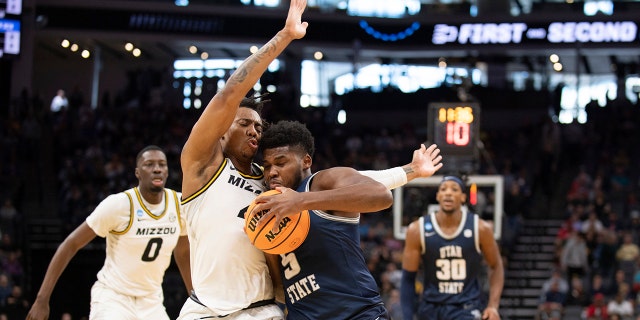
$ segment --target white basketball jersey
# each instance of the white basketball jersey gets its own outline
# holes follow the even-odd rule
[[[198,192],[182,201],[183,215],[187,223],[187,229],[190,243],[191,261],[191,274],[194,291],[201,302],[217,314],[229,314],[244,308],[254,302],[274,298],[273,287],[265,260],[264,253],[252,245],[244,231],[244,213],[251,202],[264,190],[262,174],[255,176],[246,175],[235,169],[229,159],[225,159],[215,175]]]
[[[165,189],[163,202],[154,206],[143,200],[139,191],[136,187],[117,194],[111,195],[101,202],[91,215],[86,220],[89,226],[101,237],[106,237],[106,257],[104,265],[97,275],[99,281],[119,293],[137,297],[160,293],[164,274],[170,263],[173,250],[182,232],[179,202],[179,195],[175,190]]]

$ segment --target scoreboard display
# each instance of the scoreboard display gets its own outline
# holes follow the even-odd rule
[[[473,156],[476,154],[479,131],[480,115],[480,106],[476,103],[470,103],[457,102],[453,103],[429,103],[429,117],[428,134],[431,141],[438,145],[443,155],[462,156]]]
[[[20,54],[20,39],[22,4],[22,0],[0,0],[0,58],[5,57],[16,56]]]

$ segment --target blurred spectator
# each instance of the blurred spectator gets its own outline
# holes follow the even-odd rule
[[[619,287],[617,292],[614,297],[614,298],[609,301],[607,307],[607,312],[610,317],[614,315],[618,316],[618,319],[623,320],[633,320],[634,309],[631,298],[629,300],[629,286],[625,284],[625,285]]]
[[[566,295],[568,293],[569,287],[567,280],[564,277],[562,271],[558,269],[554,269],[550,278],[545,281],[542,286],[542,293],[541,298],[548,292],[552,291],[552,287],[554,287],[554,291],[565,294]]]
[[[600,293],[606,296],[608,296],[610,292],[608,291],[610,290],[607,286],[607,285],[603,279],[602,275],[595,273],[592,277],[587,296],[593,297],[596,294]]]
[[[393,262],[388,262],[387,265],[386,269],[381,276],[382,277],[391,284],[392,288],[399,289],[400,287],[402,275],[402,271],[398,266],[397,264]]]
[[[626,281],[625,274],[623,270],[619,269],[617,269],[614,275],[614,279],[610,286],[608,291],[609,295],[608,294],[607,298],[611,298],[615,296],[620,290],[621,287],[629,286],[629,282]],[[631,294],[631,292],[628,293]]]
[[[577,202],[584,203],[589,200],[590,193],[592,185],[592,179],[588,172],[586,172],[585,168],[581,167],[579,172],[573,180],[567,194],[567,200],[570,202]]]
[[[608,320],[607,303],[604,295],[599,293],[592,297],[592,301],[585,309],[583,314],[584,314],[583,318],[587,320]]]
[[[587,301],[587,298],[585,286],[585,281],[586,281],[585,277],[581,277],[575,274],[569,279],[570,289],[569,294],[567,298],[566,304],[577,305],[585,305]]]
[[[613,280],[613,276],[616,266],[616,252],[618,249],[618,240],[617,235],[613,230],[604,229],[599,235],[597,243],[591,254],[593,258],[592,261],[593,272],[601,275],[608,284]]]
[[[587,218],[586,220],[582,222],[582,229],[581,231],[586,234],[591,233],[596,235],[598,234],[604,229],[603,224],[598,217],[597,213],[591,208],[589,208]]]
[[[572,235],[574,231],[579,230],[581,221],[578,212],[574,208],[574,204],[568,204],[569,217],[563,222],[558,231],[554,242],[555,248],[555,258],[559,264],[561,263],[563,248],[567,241]]]
[[[0,272],[0,308],[4,307],[6,304],[6,300],[11,294],[12,288],[12,284],[10,280],[8,275]]]
[[[507,185],[508,191],[504,199],[504,210],[507,215],[512,217],[517,216],[523,216],[527,209],[527,196],[521,192],[521,188],[517,181],[513,181],[510,185]]]
[[[614,161],[613,170],[610,176],[611,185],[610,198],[612,211],[619,212],[625,212],[625,205],[631,185],[630,174],[628,171],[628,166],[629,160],[626,154],[620,150],[613,160]]]
[[[6,233],[3,233],[1,237],[0,244],[0,255],[5,254],[5,256],[9,252],[15,251],[16,252],[20,252],[20,248],[14,243],[13,238],[10,234]]]
[[[400,300],[400,293],[399,289],[393,289],[390,294],[388,298],[384,302],[389,314],[393,320],[403,320],[401,305]]]
[[[541,129],[541,140],[540,161],[540,172],[545,173],[540,176],[541,180],[540,183],[544,193],[549,196],[554,189],[554,181],[553,176],[556,171],[557,173],[560,156],[562,140],[561,135],[561,129],[558,123],[550,116],[546,114]]]
[[[560,270],[554,270],[550,279],[546,280],[543,284],[536,320],[560,320],[562,317],[569,287],[567,281],[564,279]]]
[[[604,207],[609,210],[604,210],[604,215],[601,221],[604,227],[615,232],[620,232],[626,229],[628,222],[624,220],[618,212],[609,209],[612,207],[608,205]]]
[[[5,313],[8,319],[14,320],[15,319],[25,319],[27,315],[30,305],[28,301],[23,297],[22,286],[14,285],[12,289],[11,295],[7,298],[6,305],[0,309],[0,313]]]
[[[0,265],[4,271],[8,274],[13,283],[18,283],[18,284],[22,283],[23,278],[24,274],[24,270],[22,265],[19,259],[19,253],[15,251],[11,251],[0,261]]]
[[[69,102],[65,94],[65,90],[59,89],[61,90],[58,90],[56,95],[52,100],[50,107],[51,112],[56,113],[60,112],[64,110],[69,106]]]
[[[14,207],[13,202],[11,198],[7,197],[4,202],[2,207],[0,207],[0,229],[1,233],[7,233],[15,236],[16,221],[18,218],[18,210]]]
[[[628,223],[625,230],[626,230],[630,233],[632,237],[632,241],[635,243],[640,243],[640,211],[638,210],[632,210],[630,213],[630,223]]]
[[[625,233],[622,237],[622,242],[619,248],[616,253],[616,257],[619,267],[624,273],[625,278],[628,283],[631,283],[635,272],[635,269],[638,258],[640,258],[640,247],[633,242],[633,236],[629,233]]]
[[[570,282],[569,283],[569,292],[568,303],[577,303],[582,297],[583,286],[579,285],[584,281],[584,277],[589,269],[588,259],[588,250],[583,233],[577,231],[573,231],[571,236],[563,246],[561,260],[561,265]]]

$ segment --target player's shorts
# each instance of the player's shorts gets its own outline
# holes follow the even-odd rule
[[[367,308],[354,316],[349,318],[351,320],[392,320],[386,308],[382,302],[373,306]]]
[[[213,320],[217,319],[232,320],[284,320],[284,314],[280,307],[274,303],[269,304],[253,308],[244,309],[227,315],[219,315],[208,308],[190,298],[188,298],[181,310],[177,320]]]
[[[449,304],[432,304],[421,302],[418,308],[418,319],[423,320],[448,320],[452,319],[461,320],[480,320],[482,313],[482,307],[479,302],[471,302],[463,304],[457,304],[453,305]]]
[[[162,292],[143,297],[134,297],[121,294],[109,288],[100,282],[96,282],[92,287],[91,292],[91,306],[89,319],[94,320],[110,320],[117,319],[128,320],[149,319],[170,320],[167,314],[163,302],[164,297]]]

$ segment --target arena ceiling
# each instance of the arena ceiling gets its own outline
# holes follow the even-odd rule
[[[220,1],[180,8],[164,1],[86,1],[80,4],[72,0],[40,0],[35,7],[35,49],[49,51],[62,57],[75,55],[59,45],[62,39],[68,39],[90,50],[100,47],[105,55],[120,59],[134,59],[123,47],[129,41],[142,50],[142,58],[171,61],[180,58],[198,58],[201,52],[207,52],[209,58],[246,58],[250,46],[263,44],[282,24],[285,14],[282,9],[260,9],[212,4]],[[408,63],[434,66],[442,56],[452,65],[468,67],[478,62],[504,66],[506,71],[552,72],[548,58],[553,52],[560,56],[566,73],[595,74],[610,74],[623,67],[627,73],[637,73],[637,66],[640,61],[640,47],[637,34],[633,41],[622,44],[607,42],[594,44],[568,43],[549,46],[539,43],[528,44],[511,42],[507,45],[479,45],[466,44],[435,46],[423,35],[416,33],[402,41],[381,41],[363,31],[362,20],[346,16],[339,12],[325,12],[313,8],[304,15],[310,23],[308,36],[289,47],[284,55],[297,59],[310,59],[315,51],[323,51],[325,61],[338,61],[362,64],[373,63]],[[534,14],[518,17],[491,16],[483,20],[460,15],[433,13],[405,19],[383,19],[373,18],[366,21],[380,30],[403,31],[404,27],[416,22],[422,23],[422,31],[436,24],[476,24],[483,21],[514,24],[521,22],[533,24],[549,21],[583,20],[583,16],[562,6],[562,10],[553,9],[545,13],[543,18]],[[619,21],[631,21],[640,26],[640,6],[633,5],[612,17],[597,17],[586,21],[605,21],[610,18]],[[188,48],[193,45],[200,49],[196,55],[189,53]]]

